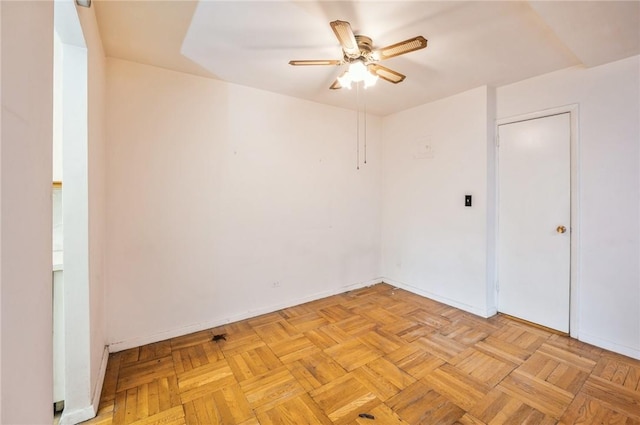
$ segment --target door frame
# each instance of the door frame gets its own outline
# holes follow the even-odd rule
[[[494,226],[495,265],[494,273],[496,277],[495,298],[495,306],[499,311],[498,298],[498,285],[499,245],[499,204],[500,200],[499,185],[499,150],[498,146],[499,134],[499,126],[509,124],[553,116],[566,113],[570,113],[570,218],[571,222],[570,231],[570,278],[569,287],[570,291],[569,320],[569,335],[574,338],[578,338],[579,320],[579,284],[580,280],[579,271],[579,261],[580,257],[579,246],[580,231],[579,198],[579,144],[578,121],[579,108],[577,103],[524,114],[497,119],[494,130],[496,146],[494,156],[495,187]]]

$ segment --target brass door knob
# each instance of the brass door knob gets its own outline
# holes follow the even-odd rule
[[[559,233],[562,234],[566,232],[566,227],[561,225],[559,226],[558,226],[556,230],[558,234]]]

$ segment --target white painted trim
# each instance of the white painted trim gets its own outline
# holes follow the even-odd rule
[[[542,110],[508,117],[502,118],[496,120],[496,135],[497,133],[497,127],[501,125],[524,121],[546,117],[560,114],[570,112],[577,111],[578,107],[578,104],[571,104]]]
[[[459,302],[455,300],[430,292],[409,284],[385,277],[384,276],[383,282],[418,295],[437,301],[473,314],[485,318],[490,317],[498,313],[495,308],[486,309],[479,308],[474,306]]]
[[[108,346],[105,346],[103,352],[99,371],[95,386],[93,391],[92,404],[94,415],[97,413],[99,406],[100,399],[103,386],[106,374],[109,356],[109,350]]]
[[[63,410],[59,424],[62,425],[73,425],[94,418],[98,411],[101,393],[105,378],[109,355],[109,349],[105,345],[98,376],[94,389],[91,405],[83,408],[72,411]]]
[[[628,356],[635,359],[640,360],[640,350],[636,348],[618,344],[598,337],[587,334],[581,333],[578,339],[582,341],[599,347],[604,349]]]
[[[486,305],[487,313],[494,312],[492,315],[497,313],[497,296],[496,283],[498,270],[496,257],[497,247],[497,177],[498,173],[497,164],[497,126],[495,126],[497,110],[497,95],[495,87],[487,87],[487,150],[486,203],[486,270],[485,274],[486,278]]]
[[[72,411],[63,410],[59,423],[59,425],[74,425],[87,420],[94,418],[96,415],[96,411],[93,410],[93,406],[86,406],[86,407]]]
[[[111,343],[108,347],[110,353],[117,352],[193,333],[213,328],[227,324],[259,316],[265,314],[309,302],[369,286],[383,282],[382,278],[377,278],[368,281],[351,284],[340,287],[333,290],[321,292],[308,296],[273,305],[255,310],[250,310],[237,315],[191,325],[145,336]]]
[[[571,187],[570,202],[571,206],[570,217],[571,221],[570,240],[570,305],[569,332],[571,337],[578,339],[579,331],[579,284],[580,280],[579,273],[579,261],[580,257],[579,248],[580,225],[579,216],[579,179],[580,173],[579,150],[579,129],[578,125],[579,109],[579,104],[570,104],[562,106],[505,118],[497,119],[495,128],[496,134],[496,143],[498,139],[498,127],[502,125],[535,119],[566,113],[570,113],[570,173]],[[498,247],[499,199],[499,194],[496,189],[496,229],[495,233],[496,243],[496,269],[499,262],[498,255],[499,251]],[[499,149],[496,149],[496,186],[499,182]],[[496,296],[496,309],[499,309]]]

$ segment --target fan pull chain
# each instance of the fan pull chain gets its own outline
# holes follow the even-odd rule
[[[364,117],[364,164],[367,164],[367,119],[366,98],[366,92],[363,96]]]
[[[360,96],[359,91],[359,87],[360,83],[356,82],[356,92],[357,114],[357,138],[356,142],[357,150],[357,170],[359,170],[360,169],[359,164],[360,155],[359,148],[360,142],[359,144],[360,138],[360,110],[359,106],[360,104],[359,100]]]

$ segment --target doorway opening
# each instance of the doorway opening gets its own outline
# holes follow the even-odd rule
[[[87,49],[74,0],[61,0],[54,3],[54,177],[62,198],[61,207],[61,219],[58,224],[56,246],[58,253],[57,269],[54,273],[54,405],[64,406],[60,420],[60,424],[75,423],[88,418],[84,410],[91,405],[90,380],[89,282],[88,241],[88,95],[87,76],[88,64]]]

